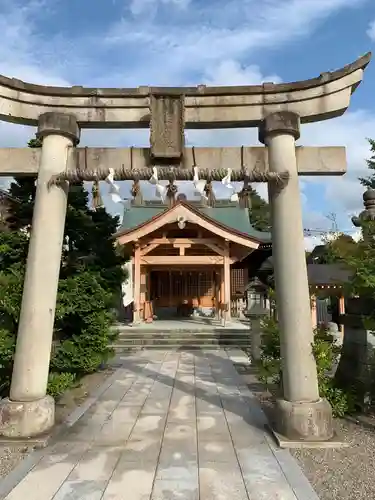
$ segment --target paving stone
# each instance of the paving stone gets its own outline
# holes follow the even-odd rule
[[[156,475],[156,480],[166,480],[170,481],[175,480],[181,480],[198,484],[198,465],[197,461],[189,461],[183,460],[184,456],[182,454],[181,460],[175,459],[171,456],[168,460],[164,459],[163,463],[159,463]]]
[[[196,401],[196,405],[197,415],[210,414],[223,414],[223,408],[221,404],[221,400],[219,396],[211,396],[209,397],[201,398],[197,397]]]
[[[134,426],[134,422],[120,422],[111,420],[106,422],[102,428],[99,433],[94,436],[94,442],[96,446],[115,446],[113,445],[121,446],[125,445],[132,431]]]
[[[11,492],[6,498],[6,500],[51,500],[63,484],[80,459],[84,451],[77,451],[77,447],[73,447],[72,453],[55,454],[46,456],[31,470]]]
[[[69,429],[62,436],[63,440],[45,449],[42,457],[32,470],[25,470],[19,483],[5,500],[124,500],[306,500],[312,498],[312,488],[294,460],[287,451],[272,447],[264,431],[265,417],[253,395],[242,382],[225,351],[190,352],[150,351],[120,357],[124,367],[116,371],[116,377],[109,387],[104,387],[96,403]]]
[[[161,449],[162,437],[162,433],[154,437],[150,436],[146,436],[139,438],[135,437],[131,437],[127,442],[123,449],[122,460],[132,462],[157,462]]]
[[[119,425],[123,424],[121,423],[131,422],[135,423],[139,416],[141,411],[143,411],[143,407],[132,406],[128,406],[122,403],[120,403],[114,411],[107,419],[115,422]]]
[[[139,415],[141,417],[149,415],[157,415],[166,416],[168,412],[169,408],[169,401],[167,400],[152,399],[148,398],[142,408]]]
[[[100,434],[101,430],[108,418],[107,414],[93,415],[89,420],[83,421],[79,421],[70,428],[67,433],[64,434],[64,439],[68,441],[84,441],[91,442],[94,438]]]
[[[241,468],[245,484],[251,500],[272,500],[276,499],[285,500],[296,500],[294,493],[284,475],[268,444],[265,444],[243,450],[237,450],[237,455]]]
[[[248,496],[246,490],[238,464],[228,467],[228,464],[216,462],[206,462],[199,467],[200,489],[200,500],[248,500]]]
[[[156,469],[156,462],[130,462],[120,459],[104,493],[102,500],[149,500],[151,495]]]
[[[194,426],[189,423],[187,424],[183,424],[171,422],[167,422],[164,434],[164,443],[179,442],[181,443],[185,441],[189,441],[196,442],[197,438],[196,428],[195,424]]]
[[[116,465],[122,453],[119,448],[108,449],[98,448],[94,448],[85,453],[56,494],[53,500],[100,500]]]
[[[159,480],[155,481],[153,492],[150,500],[200,500],[199,495],[199,489],[198,485],[195,481],[191,481],[182,479],[178,479],[174,480]]]
[[[199,460],[200,464],[204,464],[206,462],[212,462],[237,463],[237,459],[233,445],[232,441],[230,439],[226,440],[220,440],[210,439],[199,439],[198,442]]]
[[[165,422],[166,418],[161,415],[144,415],[146,416],[139,417],[133,429],[131,434],[131,438],[142,439],[148,437],[154,438],[158,436],[162,436],[165,426]]]

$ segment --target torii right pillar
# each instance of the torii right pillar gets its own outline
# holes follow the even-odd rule
[[[259,130],[259,140],[267,146],[270,171],[280,173],[288,171],[290,176],[286,185],[281,187],[269,182],[269,197],[272,221],[272,239],[276,295],[281,341],[283,398],[276,401],[274,431],[289,440],[324,441],[333,437],[332,410],[327,400],[320,398],[319,394],[316,364],[312,351],[313,333],[302,220],[302,210],[297,166],[295,142],[300,137],[300,119],[297,114],[287,111],[281,111],[267,115]]]

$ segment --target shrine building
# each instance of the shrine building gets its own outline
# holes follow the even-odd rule
[[[129,268],[128,292],[133,295],[124,305],[132,304],[133,322],[145,321],[150,322],[155,318],[165,319],[195,315],[221,318],[225,322],[238,315],[237,300],[242,300],[248,281],[248,269],[240,264],[244,259],[248,262],[251,254],[258,255],[271,246],[271,233],[256,230],[250,222],[248,204],[241,199],[237,202],[220,199],[207,204],[204,200],[188,201],[185,195],[180,194],[173,203],[166,204],[161,201],[149,201],[133,202],[125,211],[122,224],[116,235],[117,243],[123,246],[126,253],[132,255]]]

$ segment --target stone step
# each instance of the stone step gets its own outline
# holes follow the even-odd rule
[[[204,345],[216,345],[220,346],[225,345],[234,345],[243,346],[250,345],[250,341],[241,339],[234,339],[222,340],[218,341],[217,339],[204,339],[200,340],[194,339],[181,339],[175,338],[173,339],[125,339],[127,340],[120,339],[116,340],[114,345],[120,346],[137,345],[168,345],[172,344],[185,345],[195,344]]]
[[[209,330],[205,331],[203,330],[199,331],[195,330],[181,330],[167,331],[147,330],[143,331],[133,330],[128,330],[124,331],[116,332],[120,338],[137,337],[143,337],[147,338],[154,337],[183,337],[212,337],[219,338],[244,337],[249,337],[251,334],[251,330],[223,330],[217,331]]]
[[[148,345],[140,345],[118,346],[114,345],[113,347],[117,355],[127,351],[133,351],[145,349],[160,350],[165,350],[182,349],[180,348],[196,350],[194,349],[216,350],[220,350],[226,346],[221,346],[213,344],[201,345],[203,344],[190,344],[186,346],[182,344],[170,344],[166,345],[154,344]]]
[[[116,338],[121,338],[125,339],[130,338],[144,338],[148,339],[157,338],[191,338],[202,339],[209,338],[222,339],[241,338],[245,339],[247,338],[251,338],[253,332],[246,332],[245,334],[239,333],[220,334],[210,333],[199,333],[179,332],[163,333],[155,332],[144,334],[135,332],[133,333],[123,333],[116,336]]]

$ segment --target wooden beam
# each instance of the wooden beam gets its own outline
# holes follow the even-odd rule
[[[192,246],[197,244],[206,246],[212,250],[219,255],[224,256],[225,250],[220,244],[219,240],[215,239],[197,238],[169,238],[166,237],[162,238],[156,238],[148,241],[153,245],[168,244],[173,245],[174,248],[188,248]],[[180,255],[184,255],[181,252]]]
[[[153,244],[148,245],[144,247],[143,247],[141,251],[141,255],[143,256],[147,254],[159,246],[161,244],[155,243]]]
[[[111,166],[115,171],[115,178],[119,180],[132,180],[136,174],[141,180],[148,180],[152,174],[152,161],[149,148],[70,148],[67,163],[67,171],[75,172],[77,168],[86,181],[93,180],[93,172],[97,172],[99,178],[103,180],[108,174],[108,170]],[[206,178],[210,175],[216,180],[221,180],[229,164],[233,171],[232,180],[243,180],[244,173],[241,169],[241,148],[237,147],[199,147],[194,149],[194,156],[191,148],[185,148],[181,163],[175,170],[177,180],[193,180],[193,173],[194,158],[200,168],[200,178]],[[296,150],[298,170],[299,175],[306,176],[343,175],[346,171],[346,152],[344,147],[310,147],[298,146]],[[40,161],[41,150],[33,148],[0,148],[0,176],[27,175],[37,175]],[[243,147],[243,163],[249,173],[256,171],[261,176],[269,172],[267,147]],[[169,168],[159,169],[159,179],[168,178]]]
[[[216,253],[222,256],[226,255],[225,254],[225,249],[220,246],[213,243],[206,242],[205,245],[206,246],[212,250]]]
[[[210,245],[214,245],[220,248],[220,239],[208,238],[170,238],[164,237],[162,238],[155,238],[148,240],[148,243],[153,244],[169,244],[174,246],[181,245],[206,245],[206,246]]]
[[[172,245],[174,246],[172,247],[180,249],[179,250],[179,254],[180,256],[184,256],[185,254],[185,250],[186,248],[190,248],[192,246],[189,244],[177,243]]]
[[[177,265],[219,265],[223,264],[223,257],[219,256],[143,256],[140,264],[151,265],[170,265],[168,266]]]

